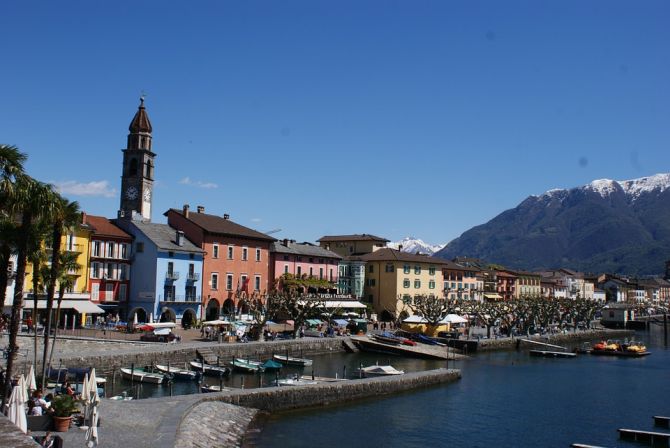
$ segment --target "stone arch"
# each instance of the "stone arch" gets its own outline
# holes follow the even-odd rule
[[[242,314],[249,314],[250,310],[250,305],[248,299],[242,299],[238,304],[238,311]]]
[[[167,307],[164,307],[160,315],[159,322],[176,322],[176,315],[175,311],[171,308]]]
[[[129,313],[128,318],[129,322],[134,322],[134,316],[137,315],[137,321],[138,323],[143,322],[147,322],[147,314],[146,310],[140,307],[134,309]]]
[[[147,160],[145,170],[145,177],[149,179],[152,179],[153,171],[153,165],[151,160]]]
[[[207,320],[215,320],[219,318],[220,313],[220,309],[218,301],[215,299],[210,299],[208,303],[207,304],[205,316],[206,321]]]
[[[394,316],[393,315],[390,311],[386,310],[383,310],[380,315],[380,320],[386,322],[392,321],[394,320]]]
[[[235,305],[233,299],[228,298],[224,303],[222,309],[222,313],[224,314],[231,315],[235,314]]]
[[[196,313],[193,309],[189,308],[185,310],[184,311],[182,316],[181,323],[182,327],[187,329],[188,328],[192,327],[195,323],[197,318],[197,314]]]

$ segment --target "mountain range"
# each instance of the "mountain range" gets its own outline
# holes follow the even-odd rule
[[[427,243],[420,239],[410,236],[404,238],[400,241],[388,243],[387,246],[394,249],[398,249],[402,245],[402,252],[413,253],[420,253],[426,255],[431,255],[445,247],[445,244],[436,245],[432,245]]]
[[[541,195],[528,197],[516,207],[503,212],[488,222],[470,229],[434,255],[451,260],[457,256],[475,257],[516,269],[535,270],[564,267],[593,273],[606,272],[639,275],[658,274],[664,271],[665,261],[670,259],[670,173],[623,181],[600,179],[578,188],[550,190]]]

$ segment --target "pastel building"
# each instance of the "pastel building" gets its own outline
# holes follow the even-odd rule
[[[109,314],[117,316],[121,308],[127,308],[131,263],[130,259],[132,244],[132,237],[105,217],[89,215],[84,214],[83,220],[92,231],[90,249],[89,290],[91,294],[91,301],[104,309]]]
[[[480,300],[484,292],[483,279],[479,274],[481,269],[475,267],[462,265],[448,261],[442,266],[443,279],[443,289],[445,297],[452,299],[476,300]]]
[[[404,300],[410,300],[418,295],[426,295],[443,296],[443,267],[449,263],[442,259],[402,252],[391,248],[383,248],[361,257],[366,264],[366,278],[365,293],[366,301],[371,304],[382,320],[398,319],[402,313],[412,314],[412,310],[405,306]]]
[[[202,319],[202,282],[201,275],[203,264],[203,251],[185,237],[184,233],[165,224],[158,224],[140,221],[118,220],[114,222],[133,237],[133,242],[130,292],[126,314],[129,321],[133,321],[136,314],[138,322],[159,321],[180,323],[185,326],[193,324],[198,319]]]
[[[542,294],[541,282],[542,278],[540,274],[526,271],[513,271],[517,276],[515,280],[515,298],[540,297]]]
[[[270,278],[276,283],[281,276],[285,274],[290,274],[298,278],[305,277],[328,281],[335,287],[339,278],[339,274],[338,265],[342,257],[335,253],[324,248],[307,242],[297,243],[293,240],[284,239],[284,240],[273,242],[270,249],[271,263],[271,269]]]
[[[209,320],[217,319],[223,314],[229,315],[248,311],[248,300],[263,300],[270,287],[270,246],[276,239],[257,231],[233,222],[228,215],[218,216],[205,213],[205,208],[199,205],[196,212],[192,212],[186,204],[182,209],[170,209],[165,213],[169,225],[184,232],[187,238],[204,252],[203,269],[203,299],[205,318]]]

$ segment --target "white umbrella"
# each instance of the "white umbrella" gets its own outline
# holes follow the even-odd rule
[[[98,409],[96,405],[93,405],[91,411],[90,424],[87,430],[85,435],[85,439],[89,448],[93,447],[98,445],[98,433],[97,429],[98,419]]]
[[[25,403],[29,400],[30,396],[30,395],[27,389],[27,382],[24,376],[20,375],[18,383],[19,388],[20,386],[21,398],[24,404]]]
[[[88,390],[85,391],[86,395],[87,411],[86,416],[89,426],[86,435],[87,446],[92,447],[97,446],[98,442],[97,424],[98,420],[98,406],[100,399],[97,390],[97,385],[95,368],[92,368],[90,374],[88,386]]]
[[[27,380],[27,389],[31,392],[37,389],[35,374],[33,365],[31,365],[28,375]]]
[[[139,313],[135,312],[133,318],[133,324],[136,325],[138,324],[138,314]]]
[[[442,323],[466,323],[467,319],[455,314],[448,314],[439,322]]]
[[[18,385],[13,387],[8,403],[8,412],[7,416],[11,422],[15,424],[22,432],[27,433],[27,421],[25,407],[25,402],[22,390],[20,385]]]
[[[149,318],[149,323],[153,323],[154,319],[153,318],[153,313],[150,313]]]
[[[87,394],[90,402],[97,402],[99,397],[97,391],[97,380],[95,370],[93,367],[90,374]]]

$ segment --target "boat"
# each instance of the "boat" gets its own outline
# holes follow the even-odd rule
[[[259,362],[248,361],[243,359],[238,358],[234,358],[230,364],[234,370],[246,373],[253,373],[260,372],[264,371],[264,369]]]
[[[314,360],[304,358],[292,357],[285,355],[278,355],[273,355],[273,359],[285,365],[303,366],[311,366]]]
[[[218,366],[204,363],[204,376],[224,376],[230,374],[230,369],[224,366]],[[188,363],[194,371],[198,372],[203,372],[203,363],[196,361],[192,361]]]
[[[374,340],[384,343],[389,344],[395,345],[399,345],[401,344],[401,340],[397,337],[385,334],[373,334],[372,336]]]
[[[349,381],[347,378],[329,377],[323,377],[308,375],[302,375],[299,379],[306,381],[314,381],[318,383],[332,383],[336,382]]]
[[[199,378],[200,374],[196,371],[187,370],[172,366],[168,366],[157,364],[155,364],[156,369],[163,373],[167,373],[173,376],[177,380],[195,380]]]
[[[209,385],[203,384],[200,389],[202,393],[209,393],[216,392],[229,391],[230,389],[217,385]]]
[[[605,342],[601,341],[593,346],[593,349],[589,352],[594,355],[614,356],[623,357],[640,357],[649,355],[651,353],[647,351],[646,347],[643,343],[635,341],[626,341],[622,343],[618,341],[609,341]]]
[[[630,341],[628,342],[623,344],[622,347],[625,351],[638,353],[642,353],[647,352],[646,347],[643,343],[635,341]]]
[[[317,381],[307,379],[303,379],[303,377],[299,377],[296,375],[291,378],[277,379],[275,383],[278,386],[301,386],[318,384]]]
[[[405,373],[403,370],[398,370],[390,365],[372,365],[374,366],[363,367],[356,370],[355,373],[363,376],[364,377],[391,376],[396,375],[401,375]]]
[[[107,398],[110,400],[119,401],[128,401],[133,400],[133,397],[126,394],[127,395],[118,395]]]
[[[162,373],[158,373],[148,372],[143,369],[139,369],[121,368],[122,376],[127,379],[134,381],[148,383],[158,384],[162,384],[165,380],[165,375]]]
[[[270,371],[279,370],[284,366],[280,363],[271,359],[267,359],[262,365],[262,366],[266,371]]]

